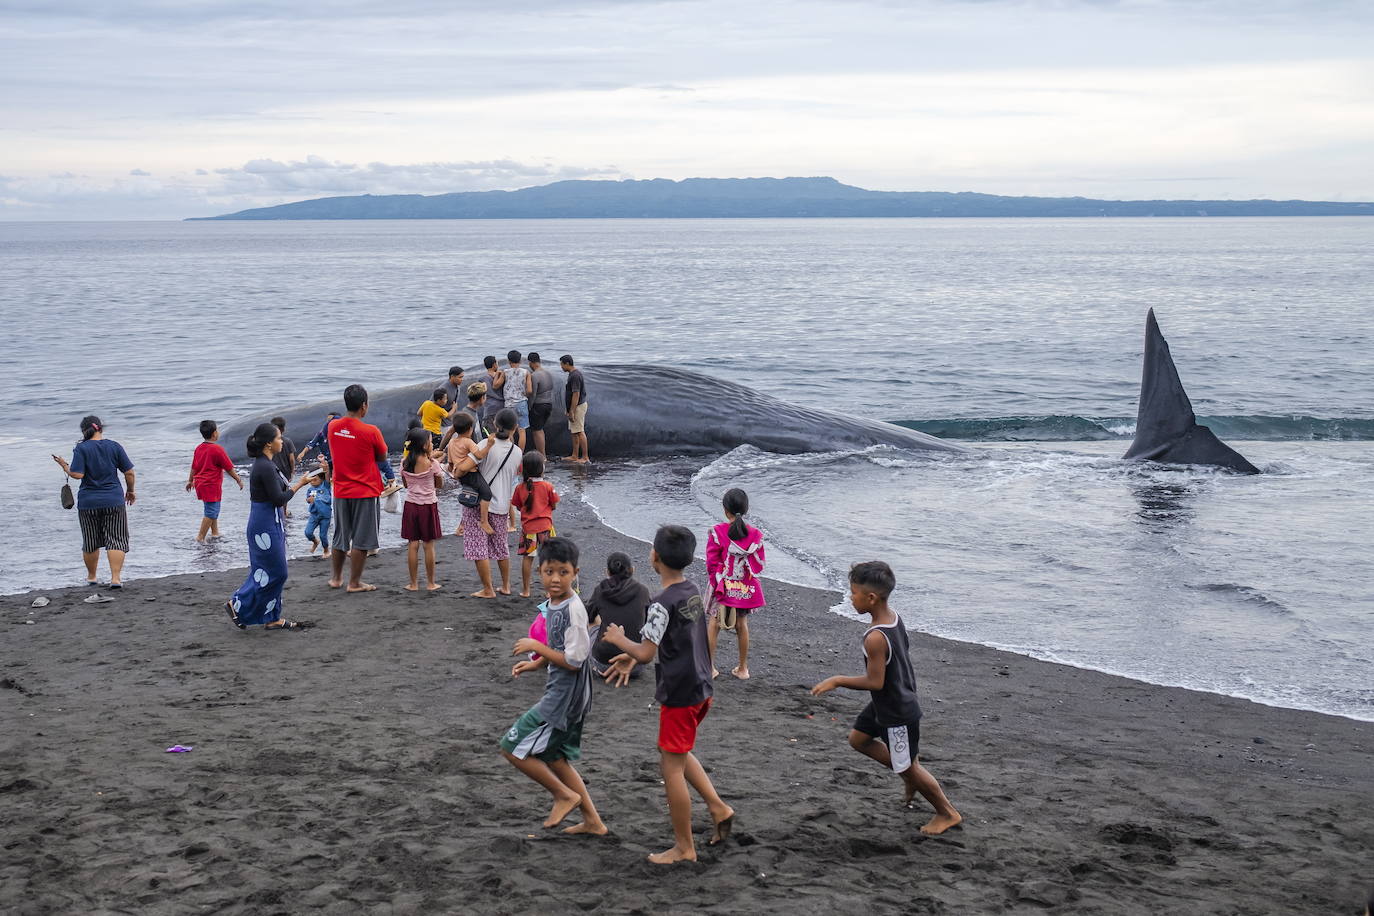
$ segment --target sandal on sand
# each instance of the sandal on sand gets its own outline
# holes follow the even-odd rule
[[[95,593],[83,599],[83,603],[92,604],[113,602],[115,599],[110,596]]]
[[[715,823],[713,835],[707,844],[712,846],[724,843],[731,833],[735,816],[733,814]]]
[[[292,621],[286,620],[275,626],[271,625],[264,626],[264,629],[268,631],[291,630],[302,630],[310,628],[315,625],[309,621]]]
[[[231,603],[226,602],[223,606],[232,622],[238,629],[246,629],[245,625],[239,622],[238,616],[235,612]]]

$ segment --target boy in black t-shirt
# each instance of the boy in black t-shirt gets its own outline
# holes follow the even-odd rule
[[[710,844],[715,845],[727,839],[733,824],[734,810],[721,799],[693,752],[697,729],[710,708],[712,691],[704,606],[698,589],[682,573],[693,560],[696,543],[692,531],[680,526],[663,526],[657,531],[649,558],[664,588],[650,603],[639,643],[627,639],[623,627],[612,623],[602,637],[625,653],[614,658],[605,678],[623,684],[635,663],[647,663],[657,658],[655,699],[660,703],[659,745],[663,777],[675,840],[672,848],[648,857],[655,865],[697,860],[692,828],[689,784],[706,802],[715,826]]]
[[[871,691],[871,700],[858,715],[848,740],[854,749],[899,773],[905,784],[905,803],[909,806],[917,791],[935,808],[935,816],[920,829],[924,835],[937,835],[959,824],[963,819],[944,794],[936,778],[920,765],[918,757],[920,712],[905,626],[888,605],[888,598],[895,586],[895,577],[889,565],[878,560],[856,564],[849,573],[851,604],[859,614],[869,615],[873,623],[862,638],[867,673],[861,677],[831,676],[811,689],[812,696],[819,696],[838,687]]]

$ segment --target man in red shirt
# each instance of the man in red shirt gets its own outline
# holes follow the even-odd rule
[[[330,536],[332,572],[329,587],[338,589],[343,583],[343,565],[346,554],[350,565],[347,592],[373,591],[376,586],[363,582],[362,575],[367,553],[379,547],[379,496],[382,490],[382,481],[377,462],[387,457],[387,447],[379,428],[363,421],[368,409],[368,393],[362,385],[354,384],[344,390],[346,415],[330,422],[327,429],[333,490],[333,528]]]
[[[207,537],[221,538],[218,526],[222,496],[222,475],[227,473],[242,490],[244,486],[224,448],[218,444],[219,432],[215,421],[205,420],[200,423],[200,431],[204,440],[195,450],[186,489],[195,491],[197,498],[203,502],[203,516],[196,542],[205,543]]]

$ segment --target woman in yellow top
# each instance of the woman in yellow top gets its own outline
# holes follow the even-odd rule
[[[418,411],[423,428],[431,434],[434,446],[437,450],[442,437],[441,433],[443,422],[453,414],[455,406],[451,409],[447,404],[448,398],[446,388],[441,387],[434,389],[431,399],[423,402]]]

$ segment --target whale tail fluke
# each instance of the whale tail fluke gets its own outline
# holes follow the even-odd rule
[[[1135,437],[1134,441],[1123,457],[1169,463],[1214,465],[1246,473],[1259,473],[1258,468],[1215,436],[1209,428],[1198,424],[1189,398],[1180,380],[1167,343],[1160,330],[1154,312],[1152,308],[1147,312],[1142,378]]]

